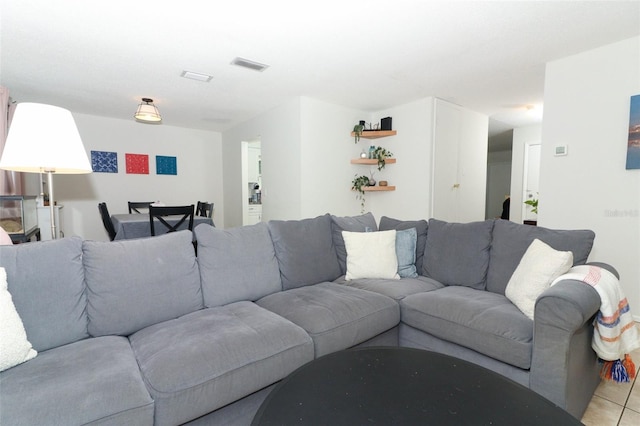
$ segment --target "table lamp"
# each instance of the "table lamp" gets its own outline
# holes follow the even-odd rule
[[[48,177],[48,184],[52,239],[56,239],[53,181],[53,174],[78,174],[91,173],[92,169],[74,120],[72,114],[66,109],[50,105],[35,103],[19,103],[16,107],[0,162],[0,169],[22,172],[37,173],[46,173]]]

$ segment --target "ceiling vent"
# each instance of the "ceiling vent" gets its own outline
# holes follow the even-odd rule
[[[212,80],[213,76],[209,75],[185,70],[181,73],[181,77],[198,81],[205,82],[209,82]]]
[[[262,72],[270,66],[253,61],[237,57],[230,64],[235,65],[256,71]]]

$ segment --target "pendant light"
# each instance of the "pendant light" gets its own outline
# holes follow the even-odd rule
[[[137,121],[151,123],[158,123],[162,121],[162,118],[157,108],[153,103],[153,99],[149,98],[142,98],[142,103],[138,105],[137,110],[134,116]]]

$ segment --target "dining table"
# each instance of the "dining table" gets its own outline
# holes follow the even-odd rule
[[[110,217],[116,232],[115,240],[133,239],[147,237],[151,237],[150,220],[149,214],[145,213],[137,213],[133,214],[115,214]],[[215,225],[211,217],[194,216],[193,228],[201,224],[206,224],[214,227]],[[156,219],[155,229],[157,234],[163,234],[169,230]],[[173,224],[177,223],[182,217],[182,215],[177,216],[167,216],[163,218],[169,223]],[[177,230],[184,230],[188,229],[188,218],[180,226]]]

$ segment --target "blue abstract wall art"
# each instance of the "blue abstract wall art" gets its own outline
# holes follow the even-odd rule
[[[91,163],[93,172],[110,173],[118,173],[118,167],[117,154],[116,152],[96,151],[91,150]]]

